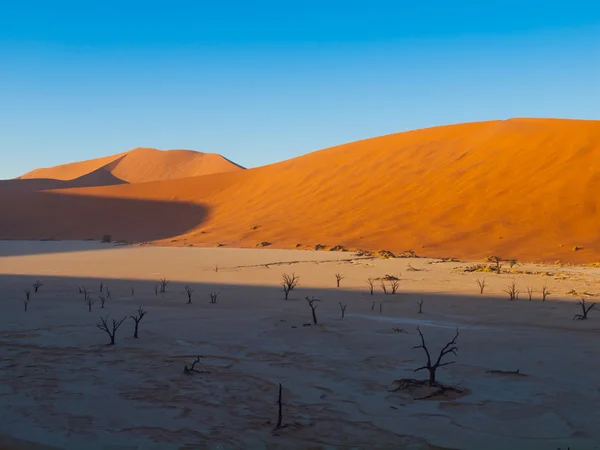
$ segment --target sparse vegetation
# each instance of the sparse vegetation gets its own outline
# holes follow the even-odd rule
[[[220,293],[218,292],[211,292],[210,294],[209,292],[210,299],[210,303],[212,304],[216,304],[217,302],[218,297]]]
[[[147,313],[147,311],[145,310],[140,306],[137,311],[135,316],[131,314],[130,318],[134,320],[135,324],[133,337],[138,339],[138,333],[139,323]]]
[[[476,282],[479,287],[480,291],[480,294],[483,294],[484,292],[485,287],[487,286],[485,277],[481,279],[477,279]]]
[[[285,296],[285,300],[288,300],[289,294],[298,284],[299,280],[299,277],[295,276],[294,272],[290,275],[286,273],[282,274],[282,279],[281,284],[283,288]]]
[[[340,274],[341,273],[337,273],[335,274],[336,282],[336,287],[339,288],[341,280],[345,278],[345,277]]]
[[[192,295],[194,291],[194,289],[187,285],[186,285],[184,289],[185,289],[188,299],[187,305],[192,303]]]
[[[116,333],[119,328],[126,319],[126,316],[122,318],[122,319],[118,321],[112,318],[112,326],[109,326],[108,321],[108,316],[105,318],[100,318],[101,322],[96,325],[99,329],[106,332],[110,336],[110,341],[109,346],[115,345],[115,339]]]
[[[305,297],[305,298],[309,305],[311,309],[312,315],[313,324],[317,326],[318,322],[316,314],[316,309],[318,305],[317,302],[321,301],[320,300],[314,297],[307,297],[309,296]]]
[[[518,299],[518,297],[520,292],[521,291],[516,288],[516,284],[514,280],[510,285],[507,286],[507,289],[503,290],[509,295],[509,300],[514,300]]]
[[[578,303],[582,309],[582,313],[580,314],[576,314],[573,318],[573,320],[587,320],[589,311],[595,307],[595,303],[586,306],[586,303],[584,298],[578,301]]]
[[[39,281],[41,280],[37,280],[32,286],[34,289],[34,293],[37,293],[40,287],[44,284]]]

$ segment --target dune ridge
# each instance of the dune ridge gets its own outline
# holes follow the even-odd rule
[[[398,252],[410,249],[423,256],[479,259],[492,255],[531,261],[553,261],[588,262],[600,260],[599,210],[600,174],[600,121],[545,119],[513,119],[453,125],[394,134],[341,145],[264,167],[179,179],[90,188],[57,190],[65,196],[69,195],[183,203],[200,205],[208,211],[203,221],[183,234],[158,240],[158,244],[250,246],[266,241],[274,248],[311,247],[317,244],[374,250],[383,249]],[[2,230],[12,238],[41,235],[44,225],[26,222],[21,230]],[[63,238],[81,238],[86,230],[70,230],[61,234]],[[59,230],[67,229],[58,221],[53,225]],[[64,211],[65,223],[72,212]],[[136,234],[131,229],[128,238]]]

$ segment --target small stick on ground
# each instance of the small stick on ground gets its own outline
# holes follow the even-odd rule
[[[485,277],[481,279],[477,279],[476,282],[478,285],[480,290],[480,294],[483,294],[485,288],[487,284],[486,285],[486,281]]]
[[[341,280],[345,278],[345,277],[340,274],[341,273],[337,273],[335,274],[336,280],[336,287],[339,288]]]
[[[29,290],[25,290],[24,292],[26,297],[24,300],[24,311],[27,312],[28,308],[28,304],[30,301],[30,297],[31,293]]]
[[[104,331],[108,334],[110,338],[110,343],[107,345],[110,346],[115,345],[115,336],[118,329],[120,327],[127,317],[126,315],[124,318],[119,321],[112,319],[112,327],[109,327],[108,320],[108,315],[105,319],[101,317],[101,322],[96,325],[98,328]]]
[[[347,306],[348,305],[343,305],[342,302],[339,302],[339,304],[341,312],[341,318],[343,318],[345,317],[345,313]]]
[[[586,303],[584,298],[583,298],[577,303],[581,306],[582,310],[582,314],[576,314],[573,318],[573,320],[587,320],[589,311],[595,307],[595,302],[590,305],[586,307]]]
[[[191,304],[192,302],[192,295],[194,291],[194,289],[187,285],[186,284],[185,288],[184,288],[187,294],[188,300],[187,304]]]
[[[188,374],[189,375],[193,375],[194,371],[196,373],[202,374],[205,373],[210,374],[210,371],[200,371],[194,368],[196,364],[201,362],[202,356],[197,356],[195,361],[192,364],[191,368],[189,368],[186,364],[184,368],[184,373]]]
[[[210,303],[212,304],[216,304],[217,302],[218,297],[220,293],[221,292],[212,292],[209,294],[210,298]]]
[[[138,338],[138,331],[139,323],[147,313],[147,311],[145,310],[140,306],[137,311],[137,312],[136,316],[131,315],[130,318],[134,319],[135,325],[133,338]]]
[[[527,287],[526,289],[528,296],[528,300],[531,301],[532,301],[533,292],[534,292],[532,288],[531,287]]]
[[[542,302],[545,302],[547,297],[551,294],[551,292],[548,288],[547,285],[543,285],[545,286],[542,289]]]
[[[368,278],[367,281],[367,285],[368,283],[370,295],[373,295],[374,293],[374,280],[372,278]]]
[[[283,287],[284,292],[285,296],[285,300],[288,300],[289,293],[298,285],[299,277],[295,276],[294,272],[290,275],[286,273],[285,272],[282,276],[281,286]]]
[[[386,285],[384,280],[382,280],[380,281],[380,285],[382,289],[382,290],[384,293],[384,295],[388,295],[388,293]]]
[[[514,280],[504,291],[505,292],[509,295],[509,300],[517,300],[520,292],[516,287],[516,284]]]
[[[421,299],[418,303],[419,309],[418,314],[422,314],[422,307],[424,302],[422,297]]]
[[[37,293],[40,287],[43,286],[43,282],[42,284],[38,279],[32,286],[34,289],[34,293]]]
[[[307,297],[309,296],[305,297],[305,298],[308,303],[310,307],[312,312],[312,316],[313,324],[317,326],[318,322],[316,314],[316,309],[318,306],[317,302],[321,301],[320,300],[314,297]]]

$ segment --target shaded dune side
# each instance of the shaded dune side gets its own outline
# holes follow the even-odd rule
[[[183,235],[187,243],[210,245],[220,242],[228,245],[252,246],[261,241],[271,242],[274,247],[323,244],[367,249],[414,250],[420,255],[477,259],[494,254],[504,257],[535,261],[560,259],[577,262],[600,260],[599,214],[600,170],[600,122],[541,119],[515,119],[504,121],[465,124],[412,131],[346,144],[261,168],[169,181],[64,191],[64,194],[198,203],[210,209],[206,221]],[[576,245],[584,250],[573,251]]]

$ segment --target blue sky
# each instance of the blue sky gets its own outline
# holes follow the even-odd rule
[[[382,1],[170,1],[0,1],[0,152],[4,164],[0,166],[0,178],[12,178],[38,166],[47,166],[121,152],[138,146],[191,149],[218,153],[251,168],[293,157],[326,147],[368,137],[443,124],[516,117],[553,117],[600,119],[600,5],[590,0],[552,1]]]

